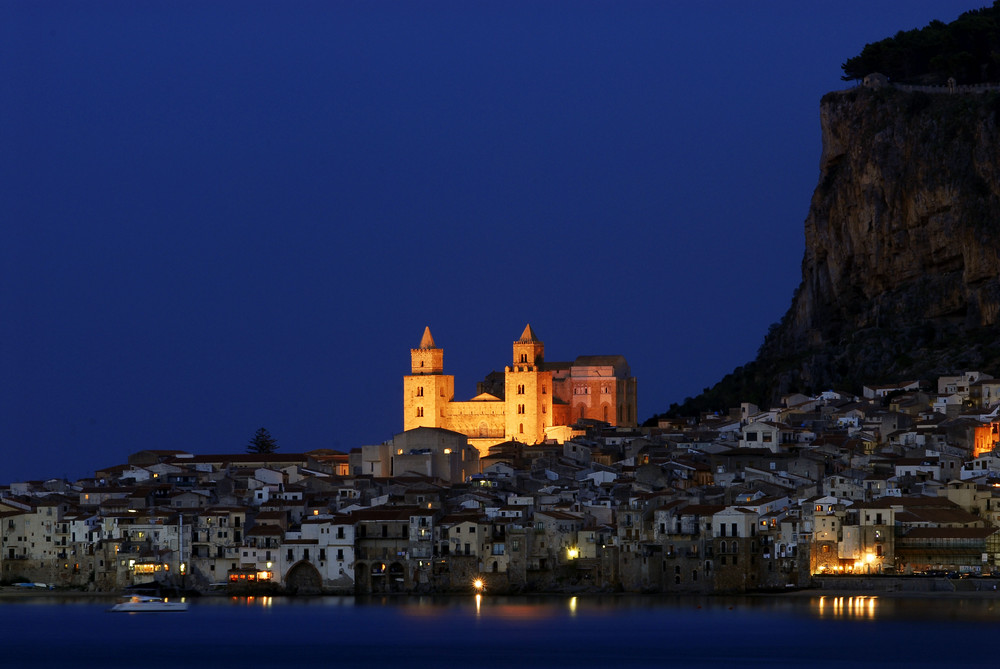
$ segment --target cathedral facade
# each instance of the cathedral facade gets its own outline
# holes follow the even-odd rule
[[[637,425],[636,382],[624,357],[620,355],[578,357],[572,362],[546,362],[544,355],[544,344],[536,336],[529,323],[513,346],[512,359],[502,372],[492,372],[478,386],[478,395],[466,401],[455,401],[454,396],[454,376],[444,374],[443,349],[437,347],[428,326],[424,332],[419,347],[411,350],[411,374],[404,376],[404,431],[419,427],[438,427],[465,434],[484,456],[491,445],[511,440],[532,444],[549,440],[563,442],[574,434],[573,424],[583,419],[601,421],[618,426],[633,426]]]

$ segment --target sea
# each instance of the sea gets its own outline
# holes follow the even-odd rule
[[[920,667],[993,666],[997,653],[995,643],[1000,629],[1000,598],[826,596],[678,597],[636,596],[494,597],[488,594],[453,597],[370,598],[336,597],[298,598],[258,597],[193,599],[186,613],[110,613],[114,599],[93,598],[25,597],[0,601],[0,667],[14,667],[255,668],[295,667],[504,668],[763,667]]]

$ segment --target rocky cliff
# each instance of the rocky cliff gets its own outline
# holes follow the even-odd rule
[[[888,87],[873,89],[861,87],[824,96],[821,107],[823,149],[820,176],[805,224],[806,249],[802,264],[802,279],[787,315],[769,332],[754,363],[739,368],[686,409],[724,408],[743,398],[767,404],[785,392],[814,392],[833,387],[860,392],[861,383],[921,378],[972,368],[1000,374],[1000,90],[977,93],[913,92]]]

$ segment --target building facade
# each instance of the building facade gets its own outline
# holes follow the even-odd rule
[[[512,361],[503,371],[490,374],[478,386],[479,393],[469,401],[456,401],[454,397],[454,376],[444,374],[443,349],[437,347],[429,329],[425,328],[419,347],[411,350],[411,373],[404,377],[404,431],[420,427],[442,428],[461,433],[485,456],[490,445],[512,440],[534,445],[551,439],[560,443],[573,435],[570,425],[581,420],[597,420],[616,426],[634,427],[637,423],[636,381],[622,355],[581,356],[572,362],[546,362],[544,355],[544,343],[538,339],[529,324],[512,346]]]

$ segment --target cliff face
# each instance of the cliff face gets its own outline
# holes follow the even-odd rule
[[[805,226],[806,248],[802,264],[802,280],[787,314],[766,338],[754,367],[759,383],[771,376],[772,392],[815,391],[830,387],[859,390],[862,382],[919,378],[971,368],[1000,373],[1000,92],[955,94],[859,89],[825,95],[821,107],[823,146],[820,181],[814,193]]]

